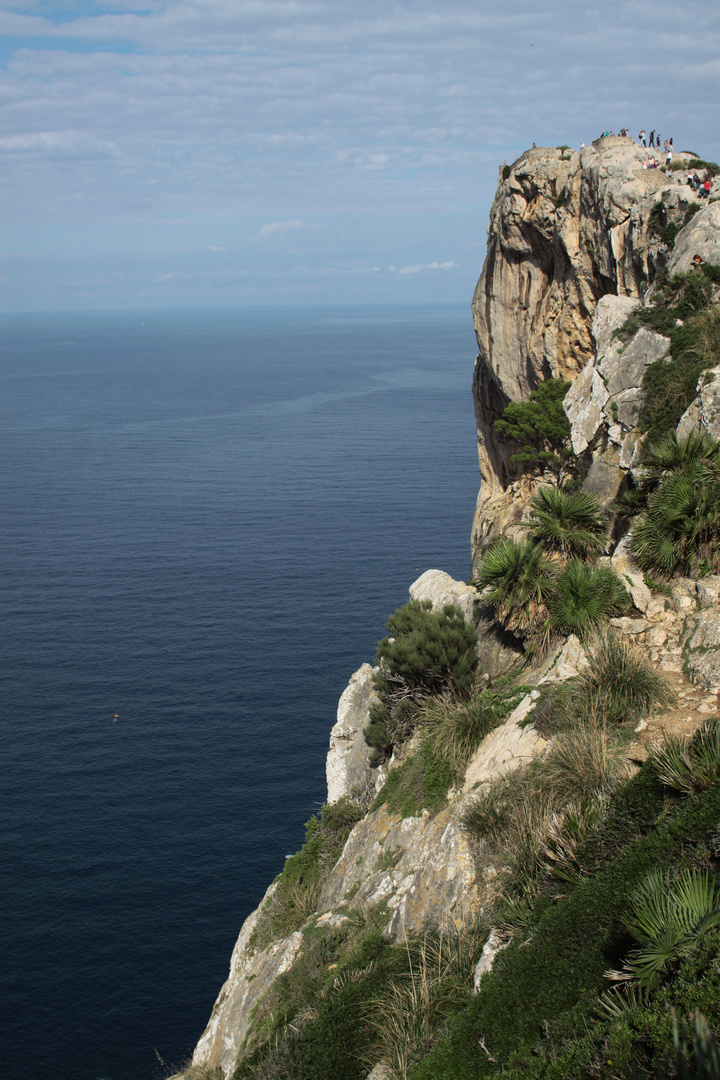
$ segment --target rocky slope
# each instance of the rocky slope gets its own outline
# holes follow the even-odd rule
[[[574,403],[574,444],[585,450],[598,431],[593,422],[607,405],[605,431],[613,447],[596,468],[586,487],[612,498],[621,480],[615,470],[628,468],[634,441],[627,438],[637,418],[633,410],[644,368],[667,349],[667,343],[645,332],[619,362],[612,334],[647,296],[656,271],[669,264],[670,272],[686,272],[694,255],[718,262],[718,206],[705,204],[684,182],[683,174],[642,167],[649,153],[629,138],[611,137],[598,140],[580,153],[561,148],[538,148],[528,151],[502,173],[490,216],[487,256],[472,304],[478,349],[473,386],[477,423],[481,485],[471,534],[474,559],[482,545],[522,516],[530,485],[509,459],[514,450],[500,439],[492,426],[510,400],[526,400],[539,383],[551,376],[573,381],[593,363],[602,380],[587,373]],[[670,221],[679,226],[697,203],[704,207],[679,234],[673,251],[663,236],[662,224]]]

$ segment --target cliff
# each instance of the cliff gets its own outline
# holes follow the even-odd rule
[[[669,222],[681,227],[690,211],[699,204],[699,196],[684,183],[685,173],[643,168],[649,152],[628,138],[611,137],[598,140],[581,152],[560,148],[535,148],[502,171],[490,216],[487,256],[472,304],[478,351],[473,382],[481,482],[472,531],[472,550],[475,561],[480,547],[520,516],[529,491],[521,469],[509,460],[512,450],[492,427],[509,401],[523,401],[545,379],[558,376],[573,382],[628,316],[634,305],[644,299],[657,272],[674,258],[662,227]],[[698,233],[699,222],[693,222],[692,254],[714,248],[717,235],[713,218],[701,239]],[[620,298],[597,326],[601,343],[593,336],[593,318],[602,297]],[[678,237],[672,269],[680,271],[691,256],[683,256],[688,242]],[[716,214],[712,207],[703,216]]]
[[[302,851],[292,858],[241,929],[227,977],[186,1074],[187,1080],[310,1077],[434,1080],[497,1074],[523,1050],[507,1076],[546,1075],[538,1064],[569,1053],[567,1071],[551,1075],[585,1076],[588,1048],[572,1059],[570,1015],[582,1015],[586,1030],[606,983],[607,958],[627,936],[620,924],[629,891],[658,859],[680,864],[687,841],[704,867],[718,862],[716,784],[694,818],[678,796],[660,788],[651,762],[662,733],[684,739],[718,711],[720,684],[720,576],[677,577],[653,592],[631,557],[627,538],[606,537],[604,561],[627,590],[625,615],[613,618],[607,694],[625,693],[633,664],[652,691],[641,708],[622,698],[623,741],[594,726],[602,645],[564,635],[533,657],[504,629],[485,592],[431,569],[410,586],[410,596],[440,614],[452,604],[461,625],[477,630],[478,675],[469,700],[440,694],[438,712],[456,725],[450,750],[419,729],[394,743],[379,767],[364,733],[378,699],[377,669],[366,663],[352,676],[340,700],[327,758],[328,800]],[[509,401],[523,401],[544,379],[560,376],[573,383],[563,402],[582,487],[606,509],[623,489],[638,480],[644,374],[668,356],[677,323],[674,277],[702,264],[720,267],[720,204],[699,204],[695,193],[663,172],[642,168],[646,150],[614,136],[579,152],[547,147],[529,151],[502,173],[490,217],[487,257],[472,305],[479,350],[474,376],[481,482],[473,530],[473,561],[489,538],[514,529],[538,481],[509,460],[514,448],[497,437],[494,424]],[[678,423],[678,435],[697,429],[720,437],[720,367],[707,362]],[[592,1075],[617,1075],[603,1071],[614,1030],[609,1020],[598,1036]],[[720,293],[712,275],[702,277],[706,305],[715,310]],[[584,837],[594,837],[587,855],[578,854]],[[657,1015],[679,1004],[669,996]],[[462,1009],[465,1027],[450,1022]],[[562,727],[572,713],[577,731]],[[472,825],[479,806],[483,827]]]

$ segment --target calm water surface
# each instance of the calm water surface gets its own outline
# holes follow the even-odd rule
[[[324,758],[339,696],[354,668],[371,658],[388,612],[406,601],[409,582],[432,566],[464,579],[469,571],[469,533],[478,480],[470,383],[475,342],[466,305],[446,308],[5,316],[0,323],[2,618],[0,669],[3,828],[1,832],[3,1059],[6,1075],[45,1080],[145,1080],[186,1059],[210,1014],[240,925],[303,836],[302,825],[324,798]]]

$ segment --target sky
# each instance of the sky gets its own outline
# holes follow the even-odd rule
[[[720,4],[712,0],[250,0],[0,0],[0,311],[315,304],[469,302],[484,258],[488,214],[501,167],[531,145],[580,145],[609,128],[652,129],[711,160],[720,158]]]

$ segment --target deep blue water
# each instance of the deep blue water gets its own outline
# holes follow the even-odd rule
[[[356,666],[371,658],[387,614],[407,599],[407,586],[425,569],[437,566],[462,579],[469,573],[469,534],[478,478],[470,385],[475,342],[466,305],[443,308],[150,312],[3,317],[0,326],[2,601],[0,671],[2,778],[2,1057],[5,1075],[42,1080],[145,1080],[186,1059],[210,1015],[240,925],[303,836],[303,823],[323,800],[325,754],[339,696]]]

